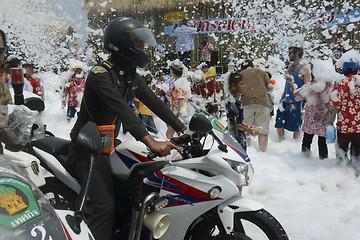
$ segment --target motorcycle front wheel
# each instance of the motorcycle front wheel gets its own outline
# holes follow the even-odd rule
[[[193,227],[191,235],[186,239],[193,240],[221,240],[225,239],[234,240],[287,240],[289,239],[285,231],[279,222],[268,212],[264,209],[260,209],[262,210],[247,212],[241,212],[235,213],[234,220],[234,232],[230,234],[224,235],[225,234],[218,230],[221,229],[216,225],[216,221],[206,218],[199,222]]]

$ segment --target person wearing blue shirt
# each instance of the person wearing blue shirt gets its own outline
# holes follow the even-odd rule
[[[173,31],[174,35],[177,37],[176,44],[176,51],[181,62],[182,61],[185,65],[185,66],[189,68],[190,64],[191,49],[192,50],[194,50],[193,34],[197,33],[197,28],[189,27],[187,25],[188,21],[187,19],[183,19],[180,23],[180,27],[176,27]]]
[[[294,89],[302,87],[306,83],[310,82],[311,76],[311,72],[309,68],[306,64],[301,64],[300,62],[303,55],[303,49],[299,47],[289,47],[289,58],[292,63],[288,69],[285,75],[285,86],[283,94],[281,98],[281,107],[277,110],[275,128],[277,128],[278,136],[280,141],[284,139],[285,133],[285,129],[289,131],[293,132],[293,138],[296,139],[300,137],[300,130],[302,123],[302,119],[301,112],[303,105],[302,101],[296,102],[293,92]],[[300,75],[302,78],[301,80]]]

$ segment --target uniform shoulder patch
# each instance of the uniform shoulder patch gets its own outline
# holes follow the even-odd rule
[[[94,67],[93,67],[91,71],[95,73],[104,73],[108,71],[103,67],[101,66],[96,66]]]

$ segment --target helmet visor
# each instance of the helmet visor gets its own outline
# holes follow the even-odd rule
[[[155,47],[157,44],[157,43],[150,29],[143,27],[145,28],[140,28],[134,29],[129,31],[131,36],[131,41],[134,43],[141,43],[145,45],[145,47],[151,46]]]

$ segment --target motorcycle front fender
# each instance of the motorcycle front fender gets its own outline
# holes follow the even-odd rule
[[[235,213],[240,212],[244,212],[257,211],[263,208],[263,206],[259,203],[253,200],[239,196],[235,196],[227,200],[218,206],[217,211],[220,219],[224,227],[224,228],[228,234],[232,232],[233,232],[234,224],[234,217]]]

